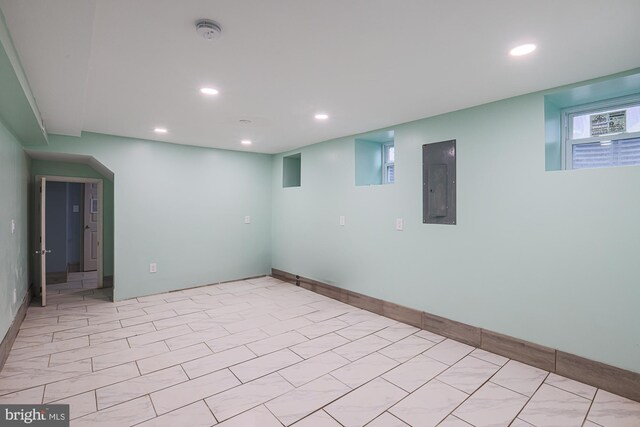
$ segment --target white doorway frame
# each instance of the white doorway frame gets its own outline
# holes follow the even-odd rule
[[[43,177],[48,182],[83,183],[93,183],[97,184],[98,192],[98,214],[97,225],[98,231],[97,252],[97,284],[98,288],[103,288],[103,238],[104,230],[103,228],[104,202],[103,179],[93,178],[73,177],[46,175],[36,175],[35,182],[40,182]],[[39,200],[40,196],[39,191],[35,188],[36,208],[35,219],[34,247],[39,248],[38,240],[41,228],[41,218],[42,214],[38,211]],[[46,272],[40,273],[46,276]],[[45,216],[46,214],[46,206],[45,208]]]

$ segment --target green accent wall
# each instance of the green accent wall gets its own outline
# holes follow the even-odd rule
[[[29,161],[16,137],[0,121],[0,339],[4,338],[15,317],[28,289],[29,278],[28,204],[29,184]],[[11,220],[15,220],[15,234],[11,232]],[[17,297],[16,302],[12,302],[15,288]]]
[[[37,151],[91,156],[113,172],[114,299],[118,300],[241,278],[269,274],[271,266],[271,202],[272,156],[268,155],[211,149],[88,133],[83,133],[81,138],[49,135],[49,146],[30,147]],[[43,173],[45,169],[41,163],[34,161],[33,173]],[[157,263],[158,273],[149,273],[149,263]],[[251,224],[244,224],[245,215],[251,215]],[[64,170],[57,169],[60,174],[68,174],[71,164]]]
[[[86,164],[69,162],[42,160],[37,160],[33,159],[31,163],[31,174],[34,180],[37,175],[52,176],[89,178],[102,179],[104,196],[103,225],[103,276],[112,276],[114,272],[114,183],[109,179],[98,172]]]
[[[640,346],[637,339],[640,320],[640,272],[637,260],[640,238],[640,167],[564,171],[553,173],[545,172],[545,94],[536,93],[392,127],[395,131],[396,184],[362,187],[354,185],[354,137],[341,138],[305,147],[300,150],[305,160],[301,175],[305,185],[294,193],[281,188],[282,154],[273,157],[273,267],[393,302],[635,371],[640,373]],[[422,224],[422,144],[457,139],[457,193],[458,223],[454,226]],[[405,231],[395,231],[395,218],[404,218]],[[339,215],[346,215],[346,227],[339,226]]]

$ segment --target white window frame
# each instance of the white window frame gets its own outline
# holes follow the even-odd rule
[[[562,110],[562,163],[567,170],[573,170],[572,158],[573,146],[579,144],[584,144],[614,140],[628,139],[640,137],[640,132],[623,132],[612,134],[608,134],[595,137],[576,139],[572,139],[573,131],[573,117],[578,116],[595,113],[607,110],[617,110],[640,105],[640,95],[634,95],[630,96],[622,97],[587,104]]]
[[[383,168],[382,169],[382,180],[383,184],[393,184],[395,181],[395,141],[391,141],[383,144],[382,147]],[[392,165],[394,166],[394,181],[390,183],[387,179],[387,167]],[[394,147],[394,162],[388,162],[387,156],[388,148],[390,147]]]

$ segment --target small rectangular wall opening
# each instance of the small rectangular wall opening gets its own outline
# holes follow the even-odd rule
[[[395,157],[394,130],[374,132],[360,136],[355,139],[355,186],[365,186],[387,184],[393,184],[395,180]]]
[[[283,188],[292,187],[301,187],[301,152],[293,155],[283,157]]]

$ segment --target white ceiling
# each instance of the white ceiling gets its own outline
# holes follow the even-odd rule
[[[565,0],[561,1],[533,0],[320,0],[0,0],[1,7],[49,133],[75,135],[85,131],[167,141],[174,143],[273,153],[341,136],[355,134],[500,99],[640,67],[640,24],[640,0]],[[209,42],[196,35],[194,23],[199,17],[217,20],[223,28],[222,38]],[[506,55],[510,47],[526,42],[535,42],[540,48],[530,56],[517,58]],[[218,87],[220,95],[208,98],[198,93],[201,86]],[[332,116],[326,122],[315,121],[313,115],[321,110]],[[152,131],[157,126],[167,127],[170,133],[160,136]],[[239,144],[240,139],[253,139],[253,145],[247,148]],[[239,124],[240,119],[252,119],[251,125]]]

